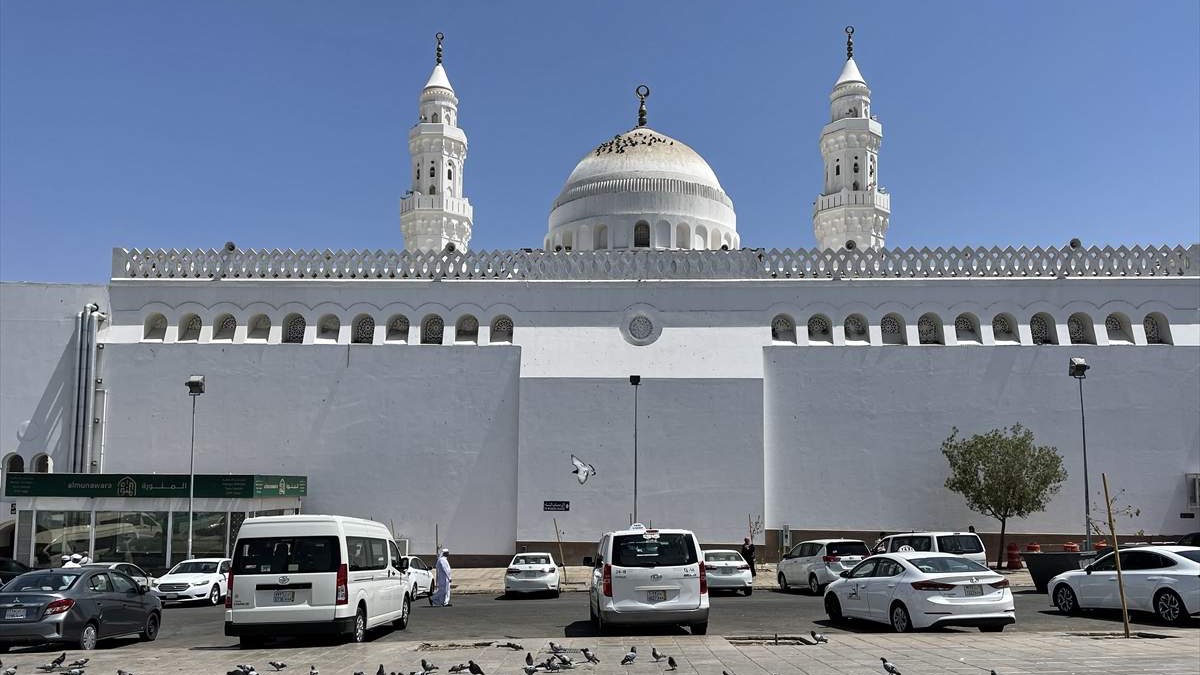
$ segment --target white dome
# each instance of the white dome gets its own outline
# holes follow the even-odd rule
[[[737,247],[736,222],[732,201],[724,192],[715,174],[702,157],[686,144],[646,127],[637,127],[602,143],[581,160],[568,178],[551,211],[546,247],[551,249],[561,246],[575,250],[610,248],[706,248]],[[644,223],[651,232],[649,239],[634,236],[638,223]]]

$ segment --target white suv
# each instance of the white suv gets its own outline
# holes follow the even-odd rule
[[[649,529],[636,522],[628,529],[607,533],[599,541],[596,558],[584,557],[583,564],[593,567],[589,595],[590,616],[598,634],[602,634],[608,624],[651,624],[688,625],[694,635],[706,635],[709,615],[709,595],[702,551],[693,532],[679,529]]]
[[[954,554],[966,558],[987,567],[986,551],[978,535],[972,532],[910,532],[886,536],[880,540],[873,549],[873,553],[889,553],[902,551],[935,552]]]
[[[781,590],[788,591],[794,586],[806,587],[811,594],[819,595],[824,587],[839,578],[842,572],[852,568],[871,553],[866,544],[859,540],[833,539],[821,539],[802,542],[795,546],[784,555],[778,566],[777,580]]]

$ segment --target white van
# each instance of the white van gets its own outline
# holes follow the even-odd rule
[[[636,522],[629,529],[607,533],[599,541],[596,558],[584,557],[583,564],[593,567],[589,603],[591,618],[598,633],[602,634],[608,624],[655,624],[688,625],[694,635],[706,635],[709,615],[709,595],[702,551],[692,531],[677,529],[649,529]]]
[[[356,642],[363,642],[368,629],[390,622],[400,629],[406,628],[411,609],[405,565],[387,527],[374,521],[330,515],[292,515],[249,518],[240,527],[229,576],[225,616],[225,635],[239,637],[242,647],[257,647],[269,636],[332,634],[349,636]]]
[[[932,552],[948,553],[958,555],[978,563],[986,567],[988,565],[984,546],[978,535],[972,532],[910,532],[890,535],[883,538],[874,546],[873,553],[891,553],[903,551]]]

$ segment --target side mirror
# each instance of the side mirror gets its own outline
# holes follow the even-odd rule
[[[1091,575],[1093,571],[1093,565],[1089,565],[1084,568],[1085,574],[1090,575]]]
[[[149,592],[151,588],[147,585],[143,584],[138,587],[138,592],[141,594],[145,594]]]
[[[398,569],[402,572],[406,572],[410,569],[410,564],[409,560],[403,558],[399,561],[399,565]]]
[[[582,563],[584,566],[593,567],[595,566],[595,561],[591,556],[587,556],[582,559]]]
[[[844,570],[838,575],[842,578],[849,578],[850,576],[850,571],[848,570]]]

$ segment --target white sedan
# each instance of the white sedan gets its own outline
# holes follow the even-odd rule
[[[1154,612],[1160,620],[1170,623],[1186,623],[1190,615],[1200,614],[1200,547],[1178,546],[1146,546],[1120,551],[1120,559],[1128,609],[1136,611]],[[1116,570],[1116,560],[1111,552],[1082,569],[1065,572],[1051,579],[1048,586],[1053,604],[1063,613],[1074,614],[1081,609],[1119,609],[1121,605]]]
[[[515,555],[507,568],[504,580],[505,595],[509,596],[519,593],[549,592],[558,597],[560,580],[559,571],[550,553],[536,552],[534,553],[523,553]]]
[[[896,552],[869,557],[828,586],[825,595],[825,609],[831,621],[837,622],[849,616],[889,624],[897,633],[936,626],[974,626],[985,632],[999,632],[1007,625],[1015,622],[1015,607],[1008,580],[978,563],[957,555],[927,552]]]
[[[155,580],[153,576],[135,564],[126,562],[89,562],[82,566],[87,567],[96,567],[105,568],[118,571],[124,573],[137,583],[144,586],[151,587]]]
[[[753,577],[748,563],[737,550],[705,550],[704,555],[704,562],[708,587],[712,589],[730,589],[743,592],[747,596],[751,595],[753,588]]]
[[[213,605],[220,603],[228,589],[228,575],[232,561],[227,558],[203,558],[182,561],[173,567],[168,573],[157,579],[151,585],[152,591],[164,604],[169,601],[188,601],[203,600]]]
[[[401,560],[407,562],[407,572],[410,582],[409,599],[414,600],[421,596],[426,595],[432,597],[435,586],[435,578],[433,570],[420,558],[416,556],[401,556]]]

